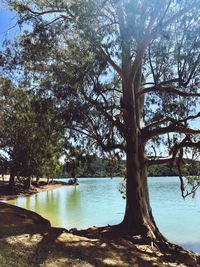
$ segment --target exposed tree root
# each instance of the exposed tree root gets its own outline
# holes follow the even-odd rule
[[[99,238],[107,240],[112,240],[118,242],[121,240],[129,241],[130,243],[141,246],[150,246],[151,250],[162,255],[163,261],[170,262],[176,262],[180,264],[184,264],[187,266],[200,266],[200,256],[194,253],[189,251],[178,245],[174,244],[170,242],[158,231],[156,234],[157,238],[153,239],[147,236],[146,233],[144,235],[138,234],[134,234],[133,232],[127,231],[121,224],[118,225],[102,227],[92,227],[88,229],[79,231],[75,229],[69,230],[74,234],[90,238]]]

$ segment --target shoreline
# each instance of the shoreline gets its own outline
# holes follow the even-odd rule
[[[74,186],[62,181],[56,181],[50,181],[49,184],[46,182],[42,182],[42,184],[38,186],[30,185],[32,186],[28,189],[21,188],[19,184],[16,185],[20,187],[19,189],[19,193],[15,194],[3,194],[3,190],[2,187],[8,185],[8,182],[6,181],[0,181],[0,201],[2,200],[7,201],[5,200],[10,200],[15,199],[19,197],[26,197],[42,192],[46,192],[50,190],[54,190],[54,189],[66,186]]]

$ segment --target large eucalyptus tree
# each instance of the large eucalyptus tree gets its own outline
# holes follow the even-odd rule
[[[40,1],[28,0],[20,1],[8,0],[9,7],[18,13],[20,25],[26,25],[24,34],[19,37],[21,55],[18,59],[18,63],[22,63],[26,77],[30,77],[31,85],[49,92],[61,100],[60,105],[63,110],[63,116],[69,134],[78,144],[87,146],[90,151],[94,151],[99,148],[108,153],[113,160],[118,156],[126,156],[126,208],[125,215],[120,227],[128,232],[145,235],[155,238],[161,237],[153,218],[148,194],[147,175],[149,166],[156,164],[176,164],[180,174],[181,188],[183,196],[187,195],[180,168],[183,156],[191,149],[200,147],[200,142],[198,138],[200,132],[199,128],[192,128],[192,121],[199,123],[199,83],[200,39],[199,35],[200,27],[200,20],[199,16],[200,4],[197,0],[140,0],[135,1],[127,0],[44,0]]]

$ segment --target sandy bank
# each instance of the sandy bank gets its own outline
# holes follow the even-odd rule
[[[17,184],[16,189],[17,189],[17,193],[15,194],[10,194],[9,190],[8,189],[8,181],[0,181],[0,200],[5,200],[14,199],[21,196],[27,196],[41,192],[52,190],[56,188],[62,187],[65,186],[72,186],[65,182],[59,181],[51,181],[49,184],[43,179],[41,182],[40,186],[38,186],[30,185],[32,186],[28,189],[25,188],[21,185]]]

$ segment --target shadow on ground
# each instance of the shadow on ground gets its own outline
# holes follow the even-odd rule
[[[70,232],[64,229],[50,227],[49,222],[38,215],[32,212],[3,203],[0,203],[0,259],[1,267],[25,267],[29,266],[34,267],[76,266],[84,267],[95,266],[124,266],[122,267],[130,266],[132,267],[137,266],[141,267],[156,266],[198,266],[195,255],[189,253],[184,250],[178,250],[174,249],[172,253],[164,253],[160,251],[148,241],[139,237],[125,236],[120,235],[110,227],[97,228],[93,227],[87,230],[81,231],[72,230]],[[181,262],[186,263],[181,265]]]

